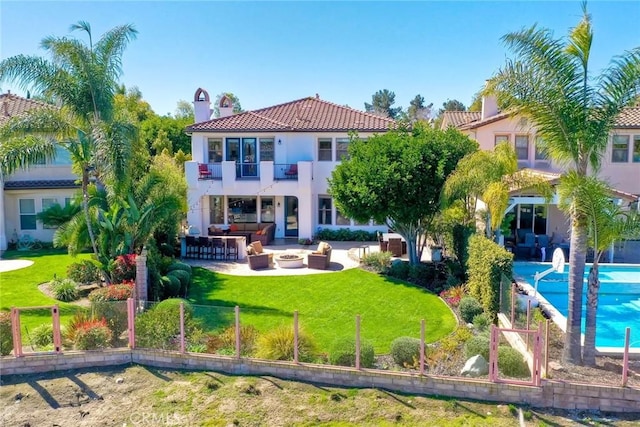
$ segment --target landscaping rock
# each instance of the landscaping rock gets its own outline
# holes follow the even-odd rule
[[[114,381],[118,384],[120,384],[124,382],[124,378],[120,377],[119,377]]]
[[[461,376],[465,376],[476,377],[488,374],[489,368],[488,363],[483,356],[478,354],[468,359],[465,364],[461,371]]]

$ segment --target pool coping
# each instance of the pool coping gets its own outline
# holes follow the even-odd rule
[[[535,288],[527,282],[520,276],[514,274],[514,279],[518,286],[524,293],[533,298],[538,302],[539,306],[560,329],[566,334],[566,328],[567,318],[556,309],[543,295],[538,292],[536,296]],[[624,347],[604,347],[596,346],[596,351],[599,356],[608,356],[621,357],[624,352]],[[629,348],[629,357],[635,360],[640,360],[640,348]],[[543,262],[533,263],[529,262],[528,264],[536,264],[542,266],[551,266],[551,262]],[[640,264],[630,264],[616,263],[615,265],[623,266],[640,267]],[[584,345],[584,333],[581,333],[581,341]],[[609,262],[605,265],[611,265]]]

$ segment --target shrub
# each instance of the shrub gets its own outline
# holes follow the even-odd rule
[[[375,252],[367,254],[362,258],[361,262],[366,266],[370,267],[377,272],[385,274],[387,273],[391,265],[391,252],[385,251],[380,252]]]
[[[168,266],[166,270],[168,272],[174,271],[177,270],[181,270],[185,271],[191,275],[192,275],[192,270],[191,266],[185,263],[181,262],[174,262]]]
[[[352,337],[338,338],[332,345],[329,355],[329,362],[334,365],[343,366],[355,366],[355,361],[356,345],[355,338]],[[360,339],[360,363],[362,367],[371,368],[374,366],[374,350],[373,346],[369,341]]]
[[[485,311],[492,319],[496,316],[499,310],[499,305],[500,285],[503,275],[510,279],[512,275],[513,255],[492,241],[480,235],[475,235],[470,238],[468,268],[468,273],[469,277],[468,284],[470,294],[478,299]]]
[[[105,318],[98,320],[95,319],[86,321],[77,325],[75,333],[74,348],[80,350],[90,350],[108,348],[113,339],[112,332],[108,326]]]
[[[397,278],[403,280],[407,280],[409,273],[409,263],[407,262],[397,260],[392,263],[387,274],[392,277]]]
[[[235,334],[235,326],[230,326],[224,330],[219,334],[209,336],[206,343],[207,353],[215,353],[221,351],[228,354],[234,354],[235,352],[236,339]],[[254,352],[258,335],[258,331],[253,325],[240,325],[240,349],[241,355],[248,356]]]
[[[400,366],[408,367],[415,366],[419,360],[420,354],[420,340],[415,338],[407,337],[401,337],[395,339],[391,344],[390,352],[396,364]]]
[[[179,299],[168,299],[159,303],[142,314],[136,317],[135,323],[136,333],[136,345],[144,348],[167,349],[177,349],[177,345],[180,332],[180,320],[179,311],[180,303],[184,302],[185,336],[191,336],[199,332],[198,324],[193,318],[193,308],[189,302]]]
[[[462,299],[466,293],[466,287],[463,285],[454,286],[449,288],[442,291],[439,295],[446,303],[453,307],[457,307]]]
[[[531,375],[527,364],[524,360],[522,354],[512,347],[505,345],[498,346],[498,369],[505,375],[510,377],[521,378],[527,377]]]
[[[460,313],[462,318],[465,323],[471,323],[476,315],[483,313],[483,308],[479,301],[475,298],[471,296],[464,296],[460,301],[459,307]]]
[[[468,264],[470,253],[470,240],[475,232],[475,227],[458,224],[453,227],[452,235],[453,233],[453,250],[461,268],[461,278],[464,283],[468,273]]]
[[[258,340],[256,357],[271,360],[293,360],[294,356],[294,332],[293,327],[286,325],[280,325],[280,326],[262,335]],[[298,338],[298,355],[299,361],[308,362],[313,360],[315,351],[315,345],[311,337],[305,333],[303,329],[299,329]]]
[[[11,316],[10,312],[0,311],[0,356],[9,355],[13,349],[13,338],[12,331]]]
[[[88,297],[91,302],[127,301],[126,300],[133,297],[134,282],[125,282],[127,283],[114,284],[106,286],[93,290]]]
[[[53,344],[53,326],[50,322],[46,324],[42,324],[33,329],[29,334],[30,344],[38,349],[45,349],[50,348]]]
[[[465,342],[464,346],[465,356],[467,359],[474,356],[479,354],[483,357],[488,361],[489,359],[489,355],[490,341],[488,337],[484,335],[478,335],[472,337]]]
[[[327,229],[319,229],[314,238],[315,240],[342,241],[375,241],[377,238],[377,232],[369,232],[362,230],[350,230],[348,227],[335,230]]]
[[[130,281],[135,280],[136,274],[136,254],[127,254],[118,256],[110,266],[111,278],[114,283],[121,283],[125,281]]]
[[[81,325],[91,320],[92,318],[88,310],[82,309],[76,311],[71,319],[63,329],[63,337],[70,346],[74,345],[76,338],[76,334]]]
[[[97,263],[90,260],[83,260],[83,261],[71,264],[67,269],[67,277],[78,283],[89,284],[87,283],[101,282],[101,272]]]
[[[473,317],[473,324],[476,329],[481,332],[487,331],[490,325],[491,325],[491,321],[487,315],[486,313],[481,313]]]
[[[65,302],[74,301],[79,298],[79,292],[77,284],[74,280],[68,278],[60,280],[54,279],[50,285],[53,292],[54,296],[57,300]]]
[[[179,292],[180,295],[186,296],[190,281],[191,281],[191,274],[183,270],[173,270],[167,273],[167,277],[177,277],[180,283]]]
[[[427,264],[421,263],[416,265],[409,265],[408,278],[410,282],[422,287],[429,288],[433,285],[436,277],[436,271],[433,263]]]
[[[173,298],[178,297],[180,293],[181,283],[178,277],[174,275],[167,276],[161,276],[161,283],[163,284],[164,296],[169,298]]]

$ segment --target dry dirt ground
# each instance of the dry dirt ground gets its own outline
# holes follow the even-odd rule
[[[624,418],[607,414],[549,411],[488,403],[398,394],[378,389],[348,389],[293,382],[270,377],[251,377],[229,376],[211,372],[195,372],[152,369],[136,365],[97,370],[79,370],[37,375],[3,377],[0,389],[1,425],[26,427],[45,426],[252,426],[332,425],[337,426],[366,425],[461,426],[518,426],[518,409],[522,409],[526,426],[573,426],[578,425],[631,426],[640,424],[640,415]]]

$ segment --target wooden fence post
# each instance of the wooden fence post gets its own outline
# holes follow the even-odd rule
[[[12,330],[14,351],[14,357],[23,357],[22,349],[21,334],[20,313],[20,309],[13,307],[11,310]]]
[[[240,359],[241,355],[241,347],[240,326],[240,310],[239,306],[235,306],[235,328],[236,350],[236,358]]]
[[[421,323],[420,344],[420,375],[424,375],[425,367],[425,320],[421,318]]]
[[[360,315],[356,315],[356,339],[355,358],[356,356],[355,365],[356,369],[360,370]]]
[[[299,347],[298,322],[298,312],[296,309],[294,312],[294,363],[299,363]]]
[[[185,338],[184,317],[184,303],[180,302],[179,310],[180,324],[180,352],[184,354],[185,352]]]
[[[54,349],[55,353],[60,354],[61,352],[61,332],[60,325],[59,308],[57,304],[51,308],[53,327],[53,339]]]
[[[515,328],[515,315],[516,295],[516,286],[513,282],[511,288],[511,316],[510,320],[511,324],[511,328]]]
[[[130,350],[135,348],[135,300],[132,298],[127,298],[127,306],[128,328],[128,342]]]
[[[625,387],[627,385],[628,375],[629,355],[630,337],[630,327],[626,327],[625,332],[625,340],[623,357],[622,378],[622,387]]]

